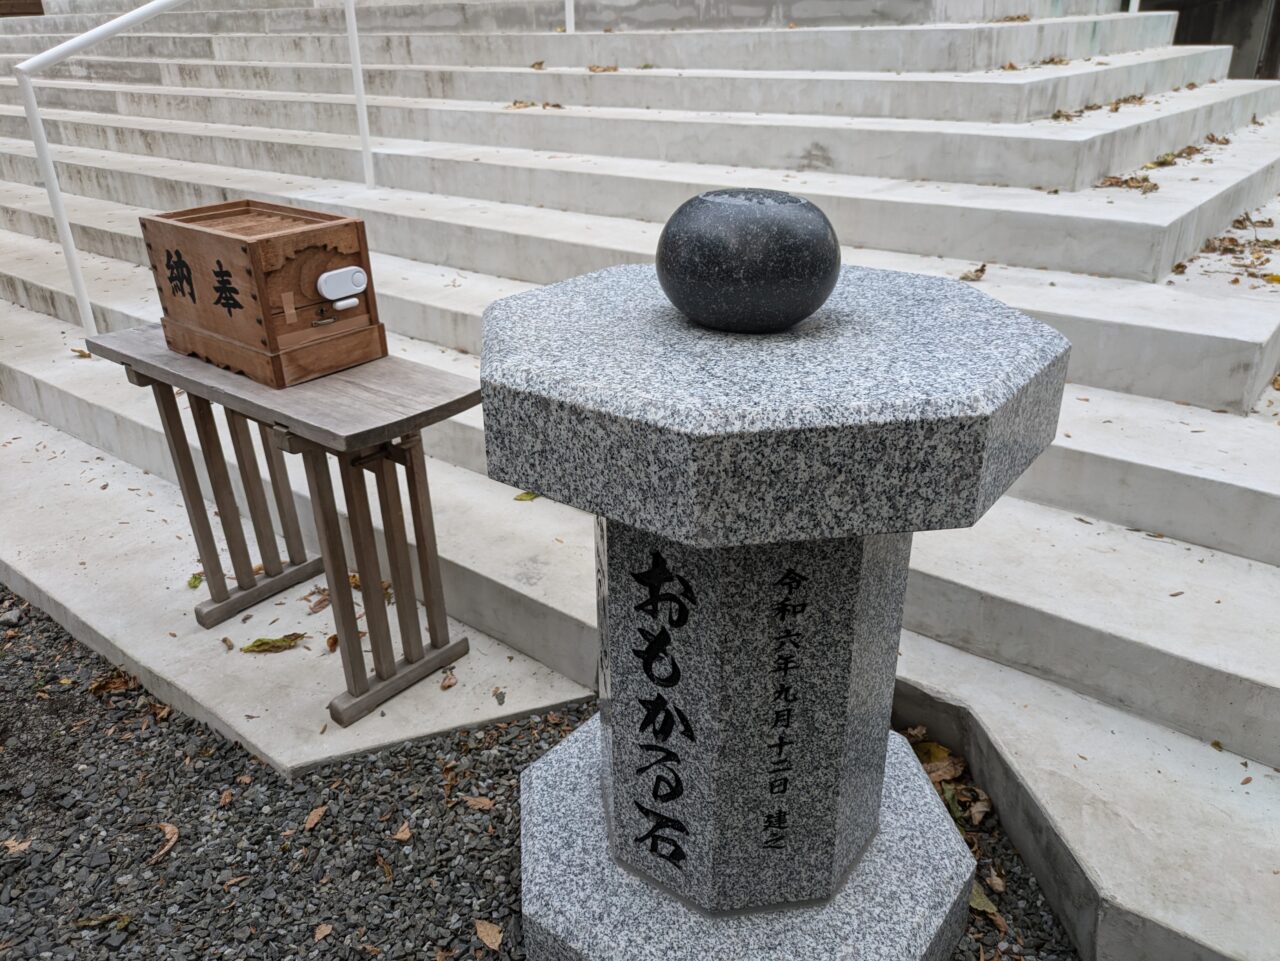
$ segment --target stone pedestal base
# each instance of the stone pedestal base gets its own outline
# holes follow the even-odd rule
[[[975,862],[904,739],[890,733],[878,829],[841,889],[826,903],[718,917],[705,914],[622,867],[610,857],[601,790],[602,755],[600,722],[594,719],[522,774],[522,874],[524,931],[528,961],[837,961],[946,961],[963,932]]]

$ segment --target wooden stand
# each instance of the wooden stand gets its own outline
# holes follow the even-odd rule
[[[126,366],[129,382],[152,389],[198,550],[210,599],[195,606],[195,617],[202,627],[211,628],[266,598],[319,574],[325,566],[322,557],[308,560],[282,457],[269,443],[266,428],[260,425],[271,484],[286,542],[289,563],[281,561],[260,472],[246,419],[228,408],[225,412],[261,558],[262,576],[256,574],[249,552],[210,402],[191,394],[191,409],[215,503],[232,562],[236,585],[229,587],[219,557],[193,459],[172,386],[149,378]]]
[[[152,326],[89,338],[91,352],[125,365],[130,382],[153,389],[209,588],[210,599],[195,608],[198,622],[208,628],[265,598],[325,571],[347,689],[328,704],[331,717],[344,727],[469,650],[466,638],[450,642],[420,429],[480,403],[475,382],[398,358],[384,358],[281,391],[168,350],[159,327]],[[214,500],[231,556],[235,587],[229,586],[221,566],[207,510],[174,393],[175,386],[186,389]],[[284,464],[284,451],[303,455],[322,557],[308,560]],[[211,405],[223,406],[262,566],[262,576],[255,574]],[[395,656],[367,481],[373,475],[380,511],[402,657]],[[258,425],[289,561],[281,558],[251,434],[250,420]],[[349,574],[352,565],[357,573],[372,656],[373,678],[367,672]],[[328,458],[336,459],[348,518],[353,565],[348,564]],[[429,645],[425,647],[417,609],[416,583],[423,587]],[[399,470],[404,470],[410,514],[406,521]],[[408,524],[412,523],[414,551],[410,551]]]
[[[278,429],[275,440],[282,449],[303,455],[348,690],[329,702],[330,716],[343,727],[364,716],[389,698],[468,652],[467,638],[450,642],[421,437],[416,433],[365,452],[336,454],[343,486],[354,564],[349,565],[342,539],[326,449]],[[365,473],[374,475],[385,540],[391,584],[394,594],[402,657],[394,655]],[[407,480],[418,573],[427,612],[430,651],[424,651],[422,632],[416,615],[414,561],[410,554],[397,467],[403,467]],[[368,678],[354,606],[349,566],[353,566],[358,576],[375,677]]]

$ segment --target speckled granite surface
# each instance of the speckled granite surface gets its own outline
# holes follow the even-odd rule
[[[824,904],[714,917],[695,910],[618,865],[609,856],[600,789],[600,722],[594,719],[523,773],[521,783],[523,924],[529,961],[831,961],[945,961],[963,931],[974,863],[962,839],[905,741],[890,733],[878,831],[836,895]]]
[[[614,857],[707,910],[723,911],[829,898],[876,828],[910,545],[910,534],[727,548],[694,548],[609,521],[604,541],[609,589],[606,607],[608,694],[606,755],[612,770],[609,821]]]
[[[650,265],[613,268],[496,302],[486,311],[482,378],[489,474],[500,480],[686,543],[715,546],[970,526],[1054,437],[1069,345],[1059,333],[962,283],[919,275],[846,267],[829,301],[815,314],[787,332],[769,335],[732,334],[698,328],[668,302]]]

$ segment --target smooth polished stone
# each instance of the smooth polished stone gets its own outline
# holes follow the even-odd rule
[[[665,224],[657,249],[656,272],[665,294],[680,311],[700,326],[721,331],[763,334],[786,330],[817,311],[827,299],[837,281],[841,259],[839,242],[833,226],[822,211],[810,201],[782,191],[735,188],[704,193],[683,203]]]

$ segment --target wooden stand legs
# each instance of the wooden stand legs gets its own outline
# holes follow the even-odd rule
[[[326,450],[286,434],[276,438],[285,449],[300,452],[304,459],[348,690],[331,701],[329,708],[333,721],[345,726],[364,716],[391,697],[468,652],[468,640],[449,641],[421,439],[416,433],[371,451],[336,454],[350,527],[354,566],[363,603],[374,672],[372,680],[368,677],[354,605],[353,591]],[[402,656],[395,657],[365,473],[374,475],[381,516]],[[405,468],[418,565],[427,611],[429,647],[425,649],[417,612],[414,575],[397,467]]]
[[[250,556],[210,402],[189,394],[192,414],[214,500],[232,562],[235,586],[229,587],[220,560],[207,509],[173,388],[127,369],[131,383],[152,388],[211,597],[195,607],[196,621],[208,629],[262,600],[319,574],[323,566],[322,558],[307,559],[282,457],[268,450],[268,469],[289,553],[288,565],[280,557],[256,455],[246,419],[229,410],[225,411],[262,565],[261,575],[256,571]]]

